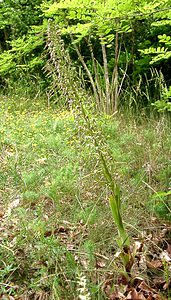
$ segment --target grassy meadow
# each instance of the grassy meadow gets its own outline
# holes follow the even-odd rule
[[[109,206],[109,190],[94,146],[84,127],[78,130],[78,125],[71,112],[50,107],[41,100],[32,101],[23,99],[17,102],[15,98],[1,96],[0,101],[0,237],[0,291],[1,299],[74,299],[111,299],[110,295],[117,285],[117,274],[122,267],[115,254],[118,250],[117,241],[117,232]],[[144,257],[150,257],[158,249],[165,249],[157,240],[171,219],[171,207],[168,194],[170,181],[170,157],[171,141],[169,121],[165,115],[147,117],[141,114],[137,119],[132,116],[119,113],[114,116],[99,115],[94,117],[97,129],[101,132],[100,138],[104,139],[111,158],[106,153],[106,159],[111,168],[113,178],[119,183],[121,191],[121,207],[124,224],[131,239],[143,241],[144,247]],[[140,275],[152,282],[152,269],[144,262]],[[169,275],[166,267],[161,271],[163,280]],[[170,298],[168,290],[166,297]]]

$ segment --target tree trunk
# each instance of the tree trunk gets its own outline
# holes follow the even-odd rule
[[[83,57],[80,52],[78,47],[77,47],[75,43],[73,43],[73,46],[78,56],[78,57],[84,68],[87,73],[88,76],[92,87],[96,102],[97,106],[99,102],[99,97],[97,91],[96,86],[90,71],[89,70],[85,62]],[[73,41],[73,39],[71,36],[71,40]]]
[[[118,71],[119,55],[119,35],[118,31],[116,31],[115,42],[115,64],[112,77],[112,87],[111,89],[112,93],[111,97],[112,101],[112,112],[116,112],[118,109],[118,101],[119,97],[118,90]]]
[[[106,88],[106,113],[109,114],[111,109],[110,104],[111,106],[110,95],[110,84],[109,77],[108,68],[107,59],[106,48],[105,44],[101,44],[102,50],[103,59],[104,69],[105,84]]]
[[[90,51],[90,52],[93,66],[95,78],[95,83],[96,85],[99,98],[99,102],[97,104],[98,109],[99,109],[100,111],[103,106],[103,100],[102,89],[100,85],[98,71],[97,72],[96,61],[94,56],[93,49],[91,43],[92,42],[88,42],[87,40]]]

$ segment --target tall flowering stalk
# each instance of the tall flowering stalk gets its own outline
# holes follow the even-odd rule
[[[88,93],[83,89],[81,81],[78,77],[70,59],[68,52],[65,50],[63,41],[62,41],[59,29],[52,24],[50,24],[47,33],[47,47],[50,57],[45,69],[53,79],[51,90],[53,93],[58,92],[61,96],[65,98],[65,102],[69,105],[73,112],[77,123],[79,123],[79,118],[84,124],[84,128],[78,124],[78,127],[86,131],[91,138],[94,144],[96,152],[100,161],[107,184],[110,190],[109,202],[113,218],[118,230],[119,239],[118,240],[118,244],[121,250],[121,255],[126,270],[128,270],[128,264],[129,266],[131,256],[130,251],[130,240],[124,226],[121,214],[121,199],[119,186],[112,177],[109,165],[109,161],[104,153],[105,143],[103,140],[102,134],[98,132],[97,126],[92,117],[92,114],[89,109],[90,103],[93,103],[92,99]]]

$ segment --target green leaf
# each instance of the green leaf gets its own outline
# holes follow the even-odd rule
[[[165,197],[171,195],[171,191],[167,191],[169,192],[158,192],[153,195],[152,194],[152,199],[160,198]]]

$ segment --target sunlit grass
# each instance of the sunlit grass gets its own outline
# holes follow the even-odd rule
[[[89,278],[87,284],[93,299],[105,299],[104,293],[98,291],[105,277],[105,272],[112,270],[113,253],[117,248],[117,232],[113,223],[108,201],[109,193],[94,149],[89,143],[80,144],[79,137],[72,113],[67,111],[60,111],[54,108],[49,108],[39,103],[19,105],[13,99],[4,100],[3,97],[0,101],[0,203],[1,207],[7,215],[2,221],[6,229],[2,236],[2,245],[0,255],[5,267],[0,273],[0,281],[8,285],[17,285],[18,288],[9,287],[11,295],[20,295],[26,291],[39,292],[46,292],[50,295],[58,295],[60,299],[76,299],[77,275],[82,274]],[[170,158],[169,149],[171,145],[169,123],[164,118],[147,120],[138,125],[132,118],[128,122],[121,115],[114,118],[99,115],[96,120],[103,133],[112,154],[113,177],[121,185],[121,210],[129,235],[134,235],[136,231],[140,231],[149,225],[151,216],[155,216],[155,210],[147,210],[148,201],[155,191],[168,191],[170,171],[168,162]],[[100,270],[96,274],[97,253],[107,258]],[[3,292],[7,293],[7,287],[3,286]],[[17,206],[12,204],[19,198]]]

